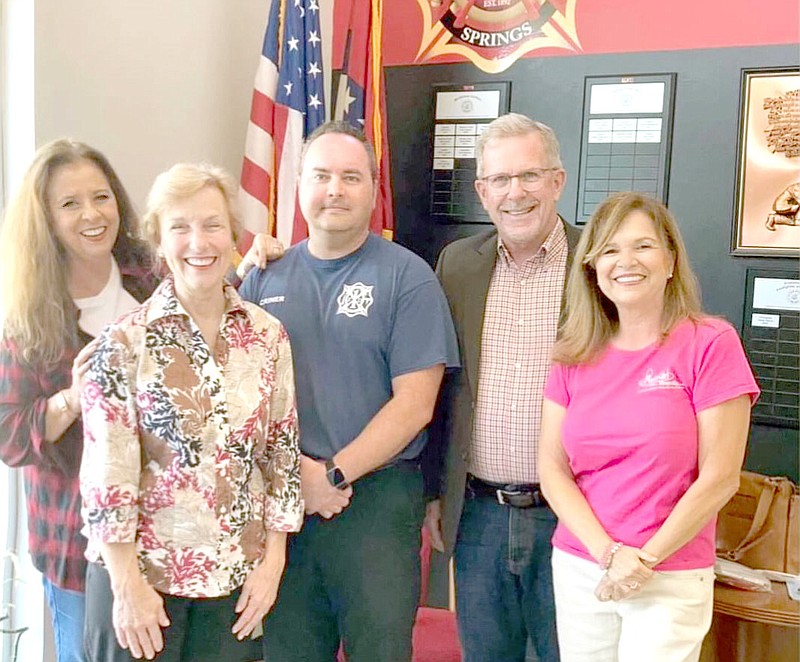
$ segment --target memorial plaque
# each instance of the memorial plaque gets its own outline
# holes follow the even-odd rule
[[[740,118],[734,222],[732,228],[732,254],[777,257],[800,257],[800,70],[796,67],[786,68],[746,69],[742,70],[742,87],[740,103]]]
[[[434,221],[442,223],[491,223],[490,219],[481,205],[473,184],[476,176],[475,147],[477,139],[484,127],[494,119],[508,112],[510,107],[510,82],[480,83],[464,85],[433,85],[434,116],[435,121],[432,139],[431,188],[430,212]]]
[[[585,85],[583,129],[581,145],[576,221],[579,225],[587,221],[598,204],[612,193],[631,190],[646,193],[666,203],[669,161],[671,150],[671,135],[675,74],[605,77],[587,77]]]
[[[796,271],[784,269],[747,268],[742,339],[762,393],[753,410],[753,421],[777,426],[797,428],[800,420],[800,307],[800,280]]]

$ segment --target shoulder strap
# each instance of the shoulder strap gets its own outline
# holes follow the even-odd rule
[[[774,498],[779,486],[781,479],[775,479],[771,477],[767,477],[763,484],[750,528],[736,547],[719,553],[722,557],[735,562],[749,549],[758,543],[768,532],[763,530]]]

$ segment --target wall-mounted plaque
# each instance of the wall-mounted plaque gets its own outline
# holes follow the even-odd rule
[[[732,237],[732,255],[800,256],[800,69],[794,68],[743,70],[740,106],[739,144],[734,222]]]
[[[800,420],[800,322],[800,280],[796,270],[784,269],[747,268],[742,340],[762,391],[761,395],[753,410],[753,421],[766,424],[797,428]]]
[[[490,223],[489,219],[474,189],[474,182],[476,175],[475,146],[478,136],[486,125],[499,116],[508,112],[510,107],[510,82],[459,85],[433,85],[434,119],[432,139],[431,188],[430,214],[434,220],[441,223]]]
[[[575,220],[580,224],[587,221],[599,203],[612,193],[631,190],[646,193],[666,203],[671,142],[675,74],[600,77],[587,77],[585,82],[583,123],[578,188],[578,201]]]

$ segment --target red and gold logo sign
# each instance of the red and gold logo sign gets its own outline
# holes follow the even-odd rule
[[[525,53],[547,47],[581,51],[575,23],[575,8],[578,0],[417,0],[423,14],[424,29],[416,61],[424,61],[443,54],[455,54],[465,57],[488,74],[502,72]]]

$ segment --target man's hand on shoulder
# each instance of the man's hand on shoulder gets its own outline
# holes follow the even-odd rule
[[[266,267],[267,262],[276,260],[284,254],[285,249],[282,243],[274,237],[263,233],[258,233],[254,238],[250,248],[237,268],[236,272],[238,277],[243,280],[252,268],[256,266],[262,269]]]
[[[305,455],[301,455],[300,465],[301,469],[301,482],[306,514],[318,514],[324,518],[329,519],[340,513],[349,505],[354,490],[349,486],[344,489],[337,489],[329,482],[324,462],[313,459]]]

